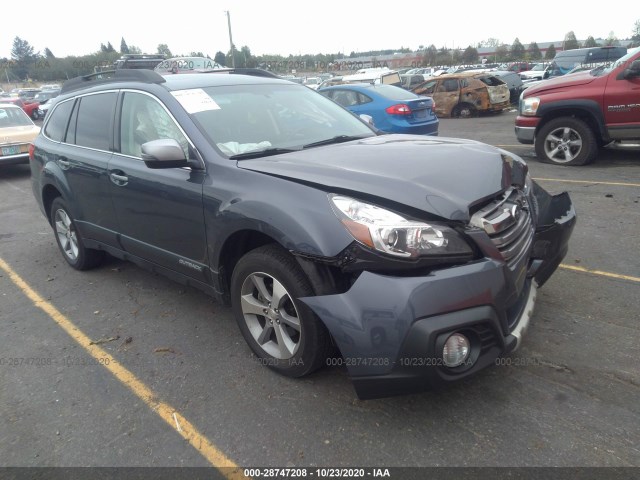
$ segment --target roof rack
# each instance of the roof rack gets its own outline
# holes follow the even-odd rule
[[[257,68],[222,68],[220,69],[213,69],[201,70],[197,73],[219,73],[238,74],[271,78],[282,78],[275,73]]]
[[[103,84],[128,81],[134,81],[159,84],[166,81],[161,75],[151,70],[135,69],[118,69],[99,72],[73,78],[63,83],[61,90],[61,94],[80,89]]]

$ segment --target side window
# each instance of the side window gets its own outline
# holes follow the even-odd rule
[[[423,85],[423,86],[420,90],[420,94],[433,94],[435,90],[436,82],[437,81],[432,81]]]
[[[120,126],[120,153],[137,157],[141,157],[141,145],[149,141],[160,139],[174,139],[180,144],[187,158],[189,157],[188,142],[174,121],[157,100],[147,95],[133,92],[126,92],[123,99]]]
[[[73,99],[59,104],[51,114],[50,118],[49,118],[44,131],[45,135],[52,140],[59,142],[63,140],[69,118],[74,103]]]
[[[358,92],[357,95],[358,100],[358,104],[365,104],[373,101],[371,98],[364,94]]]
[[[457,92],[459,88],[457,79],[445,79],[441,85],[441,87],[444,87],[442,91],[447,92]]]
[[[116,92],[109,92],[81,97],[77,115],[77,124],[75,134],[75,145],[104,150],[109,150],[110,142],[111,122],[113,115],[113,109],[115,105],[117,96]]]
[[[334,95],[333,100],[344,107],[354,106],[358,104],[358,92],[350,90],[337,90]]]
[[[460,82],[460,88],[465,88],[469,87],[469,84],[467,79],[461,79]]]

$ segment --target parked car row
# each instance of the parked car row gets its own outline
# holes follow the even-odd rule
[[[28,163],[29,153],[29,145],[33,143],[40,130],[27,115],[22,108],[18,105],[3,102],[4,99],[0,99],[0,165],[5,165],[23,163]]]

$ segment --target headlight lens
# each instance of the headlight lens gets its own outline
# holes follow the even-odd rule
[[[525,116],[535,116],[538,108],[540,104],[540,97],[529,97],[522,99],[521,107],[521,114]]]
[[[454,230],[446,226],[419,222],[407,219],[397,214],[377,206],[363,202],[353,198],[339,195],[330,195],[330,200],[334,211],[352,236],[361,243],[371,248],[396,257],[409,258],[414,258],[425,255],[467,255],[472,254],[471,248],[461,236]]]

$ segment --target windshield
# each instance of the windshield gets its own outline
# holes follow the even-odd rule
[[[173,94],[182,104],[211,144],[228,157],[254,151],[297,150],[307,145],[338,137],[366,137],[375,135],[371,128],[355,116],[332,101],[308,88],[290,84],[260,84],[211,87],[173,92]],[[198,105],[192,109],[196,96]],[[185,101],[180,98],[190,98]]]
[[[537,64],[530,70],[535,71],[541,71],[545,69],[545,65],[543,64]]]
[[[628,53],[617,60],[607,67],[598,71],[592,72],[592,75],[597,76],[602,76],[607,74],[616,69],[625,63],[631,58],[640,52],[640,47],[636,47],[628,51]]]

